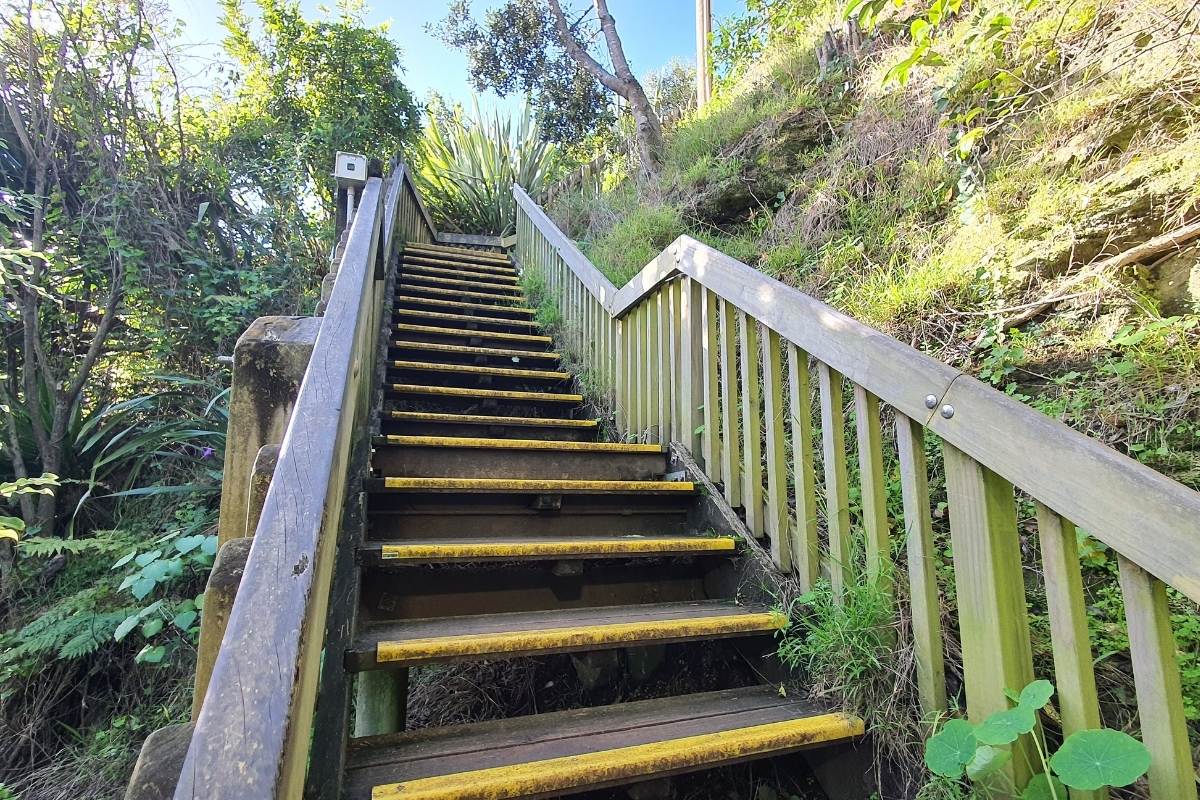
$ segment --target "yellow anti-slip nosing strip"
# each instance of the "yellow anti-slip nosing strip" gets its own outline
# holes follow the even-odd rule
[[[503,295],[454,289],[441,288],[401,282],[398,289],[404,292],[425,293],[458,297],[472,297],[500,301],[524,300],[523,295]]]
[[[416,264],[405,264],[403,273],[407,275],[440,276],[459,279],[472,278],[481,279],[487,281],[498,282],[508,285],[515,285],[519,283],[519,278],[515,275],[505,275],[497,273],[477,272],[466,269],[453,269]]]
[[[561,359],[561,354],[554,352],[542,352],[500,348],[474,347],[474,346],[419,342],[407,340],[393,340],[389,346],[398,349],[408,349],[450,353],[473,356],[478,355],[486,356],[513,357],[520,359],[536,359],[556,361]]]
[[[534,370],[468,365],[424,362],[401,360],[390,361],[391,368],[398,369],[417,370],[478,375],[487,375],[505,377],[561,381],[571,379],[571,373],[558,371]]]
[[[404,244],[405,251],[426,251],[438,253],[452,253],[493,260],[508,261],[508,256],[503,253],[493,251],[472,249],[448,245],[433,244],[417,242]]]
[[[390,415],[393,420],[404,421],[437,422],[457,424],[473,424],[503,426],[592,428],[598,427],[598,421],[591,419],[568,419],[504,416],[459,414],[430,412],[392,411]]]
[[[694,769],[788,751],[825,742],[834,742],[861,736],[864,730],[863,720],[844,714],[835,713],[812,716],[608,750],[374,786],[371,800],[510,800],[521,797],[555,795],[588,786],[601,786],[621,781]]]
[[[527,319],[509,319],[494,317],[478,316],[467,314],[438,312],[423,309],[419,310],[396,308],[393,312],[393,317],[402,317],[426,319],[468,324],[504,326],[530,330],[541,328],[540,323]]]
[[[400,323],[394,326],[394,330],[419,333],[490,339],[500,339],[549,344],[553,340],[548,336],[527,334],[459,329],[436,326],[425,326]]]
[[[385,437],[388,444],[421,447],[561,451],[649,454],[665,454],[666,446],[658,444],[635,444],[600,442],[583,442],[529,439],[510,439],[400,435],[389,435]]]
[[[536,310],[527,307],[480,303],[472,303],[431,298],[397,295],[395,299],[397,303],[405,303],[446,307],[466,308],[495,313],[499,312],[526,315],[536,315]]]
[[[513,285],[489,283],[477,280],[464,280],[438,276],[405,273],[402,278],[406,282],[415,282],[425,284],[460,286],[472,287],[493,292],[506,293],[521,295],[523,291],[517,286]]]
[[[483,558],[578,557],[604,555],[646,555],[674,553],[717,552],[733,552],[736,548],[736,540],[731,537],[617,537],[605,539],[579,539],[519,541],[496,541],[461,543],[445,543],[431,542],[382,545],[380,559],[403,561],[438,559],[442,560]]]
[[[459,491],[498,491],[552,493],[575,492],[608,493],[646,492],[651,493],[689,493],[694,491],[694,483],[685,481],[631,481],[609,480],[535,479],[475,478],[435,478],[390,477],[381,479],[384,489],[418,491],[440,490]]]
[[[539,402],[554,402],[581,403],[583,399],[582,395],[574,394],[476,389],[456,387],[434,386],[411,384],[392,384],[392,389],[396,392],[483,399],[500,399]]]
[[[787,616],[778,612],[768,612],[617,623],[414,639],[379,642],[376,646],[377,663],[406,662],[445,658],[597,647],[665,640],[688,639],[774,631],[787,627]]]

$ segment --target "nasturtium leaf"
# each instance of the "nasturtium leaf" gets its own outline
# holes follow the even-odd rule
[[[183,631],[189,630],[198,616],[196,611],[192,610],[186,610],[180,612],[173,618],[172,623],[175,627]]]
[[[176,550],[181,554],[186,554],[201,546],[205,540],[205,535],[201,534],[183,537],[176,540],[174,544]]]
[[[1041,773],[1032,777],[1020,796],[1020,800],[1067,800],[1067,789],[1058,778],[1044,773]]]
[[[967,765],[975,755],[977,744],[974,727],[964,720],[956,719],[947,722],[940,732],[928,740],[925,747],[925,762],[932,772],[944,777],[957,778],[962,776]]]
[[[139,663],[145,663],[156,664],[161,662],[165,654],[165,647],[161,645],[152,646],[147,644],[135,657],[135,661]]]
[[[208,535],[205,539],[201,546],[201,552],[206,555],[215,555],[217,551],[218,537],[215,535]]]
[[[151,578],[141,578],[132,583],[131,591],[135,598],[139,600],[143,599],[153,591],[158,582]]]
[[[1008,744],[1014,741],[1022,734],[1032,731],[1036,724],[1036,718],[1032,710],[1022,705],[1009,710],[995,713],[990,716],[976,728],[976,735],[979,741],[991,745],[1001,745]]]
[[[979,780],[993,774],[1007,764],[1011,759],[1011,751],[1004,749],[1000,749],[987,745],[980,745],[977,749],[973,758],[966,766],[966,773],[971,780]]]
[[[1054,685],[1048,680],[1040,679],[1032,682],[1022,689],[1018,699],[1018,705],[1025,707],[1035,712],[1043,708],[1049,701],[1054,692]]]
[[[158,549],[142,554],[136,557],[135,562],[139,567],[144,567],[157,559],[162,555],[161,550]]]
[[[1108,786],[1125,786],[1135,781],[1148,770],[1150,763],[1150,751],[1139,741],[1121,731],[1109,729],[1096,729],[1076,732],[1067,738],[1050,760],[1050,766],[1068,786],[1086,791]]]
[[[117,642],[123,640],[133,628],[136,627],[141,618],[140,614],[135,613],[127,617],[117,628],[114,633],[114,638]]]
[[[161,617],[155,617],[144,622],[141,629],[143,637],[147,638],[151,638],[160,632],[165,625]]]

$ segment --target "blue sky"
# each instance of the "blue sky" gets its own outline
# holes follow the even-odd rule
[[[398,2],[368,2],[367,21],[373,24],[391,21],[389,35],[402,48],[403,78],[416,97],[423,99],[429,90],[436,90],[449,99],[469,103],[470,94],[466,59],[461,53],[446,46],[425,31],[426,25],[444,18],[447,3],[427,0],[402,0]],[[609,0],[609,8],[614,17],[632,67],[639,76],[676,58],[695,63],[695,0]],[[208,82],[205,70],[220,59],[219,45],[224,33],[212,0],[169,0],[169,8],[183,25],[182,42],[186,56],[182,70],[190,87],[201,88]],[[712,0],[715,21],[744,9],[742,0]],[[499,0],[473,0],[472,4],[477,16],[487,9],[500,5]],[[319,16],[321,3],[316,0],[301,0],[305,13],[315,18]],[[492,105],[495,99],[484,97],[484,106]],[[575,7],[582,9],[584,0],[574,0]]]

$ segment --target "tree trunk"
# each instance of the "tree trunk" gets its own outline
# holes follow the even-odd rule
[[[641,84],[632,73],[624,53],[622,44],[616,30],[615,20],[609,12],[606,0],[593,0],[614,69],[612,73],[599,63],[575,37],[564,16],[559,0],[548,0],[559,42],[573,59],[604,86],[628,102],[635,121],[635,130],[642,174],[647,177],[656,177],[662,168],[663,140],[661,123]]]

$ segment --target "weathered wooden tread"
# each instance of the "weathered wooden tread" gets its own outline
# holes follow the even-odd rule
[[[569,380],[573,375],[568,372],[511,368],[402,360],[391,360],[388,365],[393,369],[414,370],[463,374],[481,375],[538,380],[561,381]]]
[[[553,341],[550,336],[527,334],[448,328],[437,326],[430,326],[414,325],[401,323],[394,326],[396,331],[487,339],[499,339],[544,344],[549,344]]]
[[[741,606],[733,601],[698,601],[523,612],[511,612],[379,622],[368,625],[347,655],[348,667],[355,670],[445,662],[476,658],[525,656],[698,640],[771,633],[787,626],[787,616],[764,606]]]
[[[466,287],[498,293],[510,294],[514,296],[523,296],[523,291],[519,286],[511,284],[500,284],[483,281],[478,279],[470,280],[437,276],[432,276],[405,272],[402,276],[403,281],[410,284],[415,283],[423,285],[430,285],[457,287]]]
[[[519,278],[514,275],[506,275],[490,272],[476,272],[464,267],[463,269],[455,269],[427,266],[419,264],[405,264],[403,274],[416,274],[434,276],[443,276],[453,278],[476,278],[513,285],[519,283]]]
[[[440,353],[452,353],[467,356],[490,356],[511,358],[515,360],[530,359],[537,359],[551,361],[560,361],[562,356],[558,353],[550,351],[542,352],[500,348],[495,348],[420,342],[405,340],[393,340],[389,345],[395,349],[416,350]]]
[[[556,402],[577,404],[583,401],[582,395],[566,393],[538,392],[439,386],[416,384],[391,384],[391,391],[402,394],[416,394],[477,399],[494,399],[533,402]]]
[[[395,308],[393,312],[393,317],[405,317],[466,324],[501,326],[532,330],[540,329],[540,323],[530,319],[508,319],[496,317],[479,316],[466,314]]]
[[[512,450],[537,450],[571,452],[622,453],[640,453],[665,454],[667,449],[665,445],[653,444],[566,441],[531,439],[510,439],[401,435],[378,436],[376,443],[397,446]]]
[[[494,426],[555,427],[568,428],[598,428],[597,419],[567,419],[512,416],[461,414],[433,412],[399,411],[390,411],[390,418],[396,421],[442,423],[471,424]]]
[[[612,480],[542,479],[416,477],[387,477],[370,480],[369,485],[377,490],[419,492],[570,494],[601,494],[624,493],[653,494],[686,494],[695,492],[694,484],[687,481],[634,481]]]
[[[465,267],[476,271],[505,276],[519,276],[515,269],[500,262],[480,261],[473,259],[462,259],[455,256],[411,253],[404,256],[403,265],[408,266],[416,265],[446,268],[454,268]]]
[[[426,252],[467,256],[481,260],[498,261],[504,263],[510,263],[509,257],[504,253],[445,245],[422,243],[405,243],[404,252]]]
[[[524,300],[524,296],[516,294],[497,294],[456,289],[441,288],[403,282],[398,285],[397,290],[406,293],[424,293],[443,296],[460,297],[470,297],[498,301],[511,302],[517,300]]]
[[[734,537],[613,535],[560,538],[536,537],[463,537],[441,539],[416,539],[366,543],[361,549],[365,560],[384,564],[468,562],[481,561],[518,561],[556,559],[638,558],[696,554],[732,553],[737,549]]]
[[[495,313],[499,312],[532,316],[537,314],[536,310],[522,306],[507,306],[498,304],[478,303],[402,295],[398,295],[394,298],[396,303],[415,304],[439,307],[448,307],[469,309],[474,313]]]
[[[501,800],[562,795],[781,754],[862,736],[863,721],[841,713],[828,713],[808,701],[781,695],[774,686],[753,687],[622,703],[608,706],[430,729],[354,740],[349,751],[347,795],[350,800]]]

